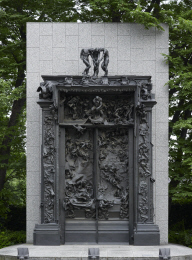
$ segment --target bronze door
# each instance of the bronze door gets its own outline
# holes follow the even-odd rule
[[[70,116],[71,102],[69,110],[66,106],[64,123],[60,125],[60,218],[60,222],[62,233],[62,243],[129,243],[129,200],[130,172],[132,175],[133,147],[133,127],[125,124],[100,124],[101,116],[96,117],[97,122],[91,125],[88,120],[82,124],[83,119],[78,117],[78,111],[71,113],[75,121],[70,122]],[[116,120],[119,120],[120,115],[116,112]]]
[[[129,152],[130,148],[129,141],[131,128],[114,128],[110,129],[100,128],[89,128],[82,133],[77,133],[77,129],[69,127],[65,128],[61,127],[62,134],[65,135],[65,152],[63,156],[65,163],[64,171],[60,173],[63,175],[63,182],[60,183],[60,189],[62,189],[62,210],[61,218],[63,229],[63,243],[118,243],[128,243],[129,239],[129,179],[130,163]]]

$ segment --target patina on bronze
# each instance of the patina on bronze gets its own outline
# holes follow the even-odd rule
[[[86,66],[85,71],[84,69],[83,75],[88,75],[89,71],[89,70],[91,67],[89,59],[89,56],[91,56],[93,64],[94,69],[94,73],[92,77],[98,77],[99,71],[99,67],[101,60],[102,62],[101,67],[104,72],[105,72],[104,76],[107,76],[108,74],[109,55],[109,53],[107,49],[103,48],[90,48],[88,49],[82,49],[80,55],[80,57],[83,62]],[[100,53],[102,53],[102,55],[100,58]]]
[[[40,92],[38,104],[42,107],[42,132],[42,182],[41,207],[41,224],[36,225],[34,232],[34,244],[40,244],[55,245],[67,243],[106,243],[144,245],[159,245],[159,227],[153,223],[153,184],[155,180],[152,175],[152,157],[151,128],[152,108],[156,103],[154,96],[151,92],[152,86],[150,76],[107,76],[108,56],[108,51],[103,48],[82,50],[81,56],[86,66],[83,76],[42,76],[44,81],[37,90]],[[88,60],[89,54],[94,60],[94,77],[87,76],[91,65]],[[103,59],[101,66],[105,73],[104,77],[98,77],[98,66]],[[102,51],[103,56],[99,58]]]

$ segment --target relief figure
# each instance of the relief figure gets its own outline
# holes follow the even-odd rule
[[[89,120],[93,123],[96,124],[105,122],[104,121],[103,112],[102,105],[103,107],[102,98],[98,96],[96,96],[93,100],[93,104],[94,104],[90,111],[89,110],[89,114],[92,116],[89,116]]]

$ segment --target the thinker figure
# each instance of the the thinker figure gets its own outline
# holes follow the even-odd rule
[[[89,118],[91,122],[96,124],[99,123],[103,123],[104,119],[103,117],[103,113],[102,106],[103,106],[102,102],[102,98],[98,96],[96,96],[93,100],[93,105],[94,103],[93,107],[92,107],[90,112],[91,116]]]
[[[89,70],[91,67],[89,60],[89,55],[91,55],[94,49],[82,49],[80,55],[80,57],[86,66],[86,67],[83,73],[84,75],[88,75],[89,71]]]
[[[103,59],[103,61],[101,65],[102,70],[105,72],[104,76],[107,76],[108,74],[108,70],[109,58],[109,54],[108,50],[104,48],[100,48],[100,51],[104,52],[103,53],[103,55],[100,61]]]

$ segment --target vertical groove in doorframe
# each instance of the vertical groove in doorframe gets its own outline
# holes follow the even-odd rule
[[[92,131],[94,131],[93,144],[93,165],[94,163],[93,172],[94,177],[93,175],[94,181],[93,179],[94,193],[95,202],[96,212],[96,242],[98,245],[98,205],[99,201],[98,200],[98,128],[96,128]]]
[[[129,180],[129,244],[133,244],[133,237],[134,219],[134,176],[133,165],[134,155],[133,151],[134,135],[134,129],[131,127],[129,127],[128,131],[129,149],[128,147],[129,164],[128,168]]]
[[[60,166],[59,173],[59,183],[60,199],[60,203],[59,207],[60,209],[60,214],[59,218],[60,222],[59,224],[61,228],[61,244],[65,244],[65,218],[66,218],[65,214],[65,210],[63,206],[63,201],[61,201],[61,198],[65,199],[65,160],[66,162],[65,155],[65,145],[66,147],[65,138],[65,129],[64,127],[60,127],[60,132],[59,151],[59,162]],[[63,223],[61,222],[63,219]]]

